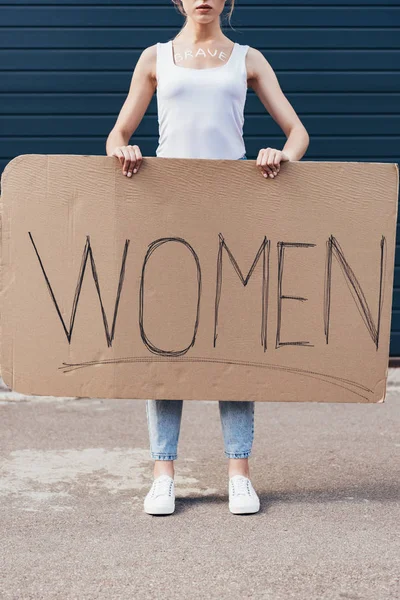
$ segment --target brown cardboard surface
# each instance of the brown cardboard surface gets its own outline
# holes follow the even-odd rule
[[[389,349],[399,177],[396,163],[314,162],[306,161],[283,163],[276,179],[262,178],[254,160],[242,161],[145,157],[139,173],[128,180],[115,157],[67,155],[21,155],[10,162],[2,174],[1,307],[1,374],[7,385],[17,392],[40,395],[172,399],[348,402],[382,402],[385,397]]]

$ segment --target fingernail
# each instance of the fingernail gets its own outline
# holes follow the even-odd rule
[[[135,169],[134,168],[133,173],[136,173],[137,171],[137,169]]]
[[[268,176],[267,173],[263,173],[263,176],[266,177]]]
[[[128,172],[128,177],[131,177],[132,175],[132,173],[130,172]]]

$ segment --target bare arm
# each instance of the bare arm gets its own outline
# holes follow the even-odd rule
[[[273,69],[260,51],[254,48],[249,48],[246,59],[249,86],[254,90],[266,109],[285,134],[287,139],[282,151],[270,148],[260,150],[257,163],[269,173],[279,172],[279,164],[281,160],[287,160],[298,161],[305,153],[309,144],[309,135],[294,109],[284,94]]]
[[[139,169],[142,159],[142,155],[138,146],[127,146],[128,142],[140,123],[146,111],[156,89],[156,78],[155,74],[156,56],[156,44],[145,49],[141,54],[138,60],[133,73],[128,94],[119,114],[115,124],[108,137],[106,143],[106,153],[109,157],[114,155],[118,157],[122,166],[124,174],[131,176],[133,169]]]

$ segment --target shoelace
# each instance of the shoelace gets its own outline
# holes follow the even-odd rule
[[[232,480],[233,490],[234,495],[250,495],[250,492],[247,478],[243,477],[239,477]]]
[[[154,497],[165,494],[170,495],[172,487],[173,480],[171,480],[164,478],[166,479],[158,479],[153,482],[153,487],[151,495]]]

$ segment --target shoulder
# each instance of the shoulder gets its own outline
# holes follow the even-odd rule
[[[142,63],[143,64],[150,64],[156,59],[157,53],[157,43],[152,45],[145,48],[141,53],[139,57],[139,59]]]
[[[136,64],[135,70],[140,72],[146,75],[151,78],[156,79],[156,70],[157,48],[157,43],[143,49],[140,55]]]
[[[263,53],[256,48],[249,46],[246,55],[246,66],[248,74],[248,79],[256,79],[263,73],[265,73],[265,68],[272,70],[271,65],[265,57]]]

